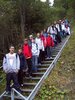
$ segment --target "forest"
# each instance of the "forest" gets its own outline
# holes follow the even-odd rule
[[[1,60],[3,56],[8,50],[10,44],[13,44],[17,49],[17,45],[20,43],[22,43],[24,38],[30,34],[36,34],[36,33],[41,31],[42,30],[47,27],[55,21],[60,20],[58,19],[68,18],[70,22],[70,23],[74,22],[75,16],[74,11],[75,13],[75,0],[54,0],[54,4],[55,5],[51,6],[50,7],[49,0],[46,0],[46,2],[42,2],[39,0],[0,0],[0,42],[1,40],[0,45],[0,60]]]

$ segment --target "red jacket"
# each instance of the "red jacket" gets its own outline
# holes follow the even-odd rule
[[[23,47],[23,53],[27,60],[28,59],[32,57],[32,54],[30,46],[28,44],[24,44]]]
[[[45,48],[47,45],[47,39],[48,38],[44,37],[44,35],[41,35],[40,37],[43,42]]]
[[[53,47],[54,46],[54,42],[51,36],[48,36],[47,39],[47,46],[49,46]]]

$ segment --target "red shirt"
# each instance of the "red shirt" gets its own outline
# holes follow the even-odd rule
[[[30,46],[28,44],[24,44],[23,47],[23,53],[27,60],[28,59],[32,57],[32,54]]]

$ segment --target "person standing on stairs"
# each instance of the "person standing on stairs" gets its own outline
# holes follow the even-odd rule
[[[39,67],[41,65],[42,57],[44,49],[44,45],[43,42],[40,37],[40,33],[37,33],[37,37],[35,38],[35,42],[38,46],[39,52],[39,60],[38,58]]]
[[[27,72],[28,68],[27,62],[25,57],[22,52],[22,48],[20,48],[18,49],[18,53],[20,60],[20,69],[18,73],[18,81],[20,86],[23,86],[23,79]]]
[[[32,75],[32,57],[31,46],[29,46],[28,41],[28,39],[26,37],[24,40],[23,51],[22,51],[26,59],[28,67],[28,73],[29,75],[27,76],[31,77]]]
[[[35,42],[35,39],[33,37],[32,44],[32,49],[31,47],[32,53],[32,70],[34,73],[37,72],[38,62],[39,52],[40,52],[38,48],[38,46]]]
[[[47,43],[47,59],[51,58],[52,54],[52,47],[54,47],[54,42],[52,38],[48,32]]]
[[[18,79],[17,75],[19,70],[20,70],[20,63],[19,56],[15,53],[14,52],[15,49],[13,45],[12,44],[9,48],[9,50],[10,52],[4,56],[3,63],[3,69],[6,74],[6,92],[7,94],[11,93],[11,86],[10,87],[12,79],[13,81],[13,86],[12,87],[14,87],[17,91],[21,92],[19,82],[18,84]]]

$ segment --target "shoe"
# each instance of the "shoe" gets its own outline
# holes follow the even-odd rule
[[[37,64],[40,66],[41,66],[41,63]]]
[[[12,93],[10,91],[6,91],[6,95],[10,95]]]
[[[21,84],[21,87],[23,87],[23,84]]]
[[[28,77],[31,79],[32,79],[32,76]]]
[[[28,72],[25,76],[25,77],[29,77],[30,76]]]
[[[48,56],[46,59],[50,59]]]
[[[52,59],[52,57],[49,58]]]

